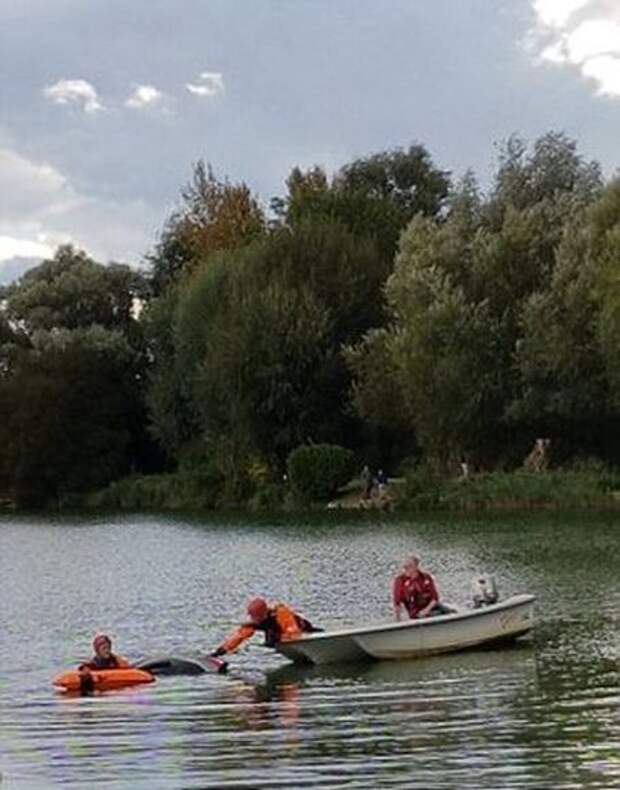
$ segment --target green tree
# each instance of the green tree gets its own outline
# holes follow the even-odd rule
[[[381,255],[390,267],[395,253],[399,234],[411,219],[418,213],[428,216],[437,216],[444,205],[449,189],[449,174],[436,168],[427,150],[422,145],[412,145],[406,150],[398,148],[353,161],[337,172],[330,183],[323,169],[316,166],[304,172],[295,167],[287,180],[288,195],[283,199],[277,199],[272,204],[282,223],[292,226],[307,218],[343,223],[356,235],[373,238]]]
[[[103,483],[135,467],[148,467],[157,457],[146,439],[146,417],[143,404],[143,387],[146,359],[141,328],[135,316],[136,307],[147,293],[144,276],[122,265],[103,266],[71,247],[61,247],[53,258],[28,272],[5,292],[5,311],[1,321],[0,368],[0,473],[21,504],[39,505]]]
[[[597,198],[602,187],[598,165],[584,162],[569,139],[552,133],[535,142],[531,154],[520,140],[511,137],[502,153],[493,189],[487,199],[482,199],[470,173],[451,192],[444,219],[415,217],[402,235],[395,268],[386,284],[391,322],[380,339],[370,336],[348,356],[354,375],[354,405],[367,420],[378,395],[377,377],[368,373],[372,366],[387,371],[383,377],[396,382],[405,406],[402,411],[428,454],[441,464],[462,452],[487,465],[522,449],[514,439],[521,432],[532,431],[531,409],[516,410],[513,402],[524,386],[525,364],[514,360],[535,345],[541,354],[548,350],[543,340],[535,344],[531,329],[538,323],[540,337],[548,329],[539,300],[556,298],[551,293],[576,274],[577,256],[571,273],[559,263],[558,251],[582,217],[585,207]],[[577,323],[580,317],[577,302],[568,308]],[[569,371],[569,359],[565,356],[562,363]]]
[[[181,207],[171,215],[165,225],[159,242],[149,259],[152,267],[152,282],[155,293],[159,294],[183,275],[190,273],[207,260],[215,252],[241,247],[264,234],[266,230],[266,218],[257,200],[244,183],[233,184],[226,180],[219,180],[210,167],[200,160],[194,167],[191,180],[181,193]]]
[[[225,447],[228,457],[256,453],[280,466],[291,448],[305,441],[339,441],[354,435],[356,422],[347,412],[346,395],[350,379],[339,349],[382,321],[381,286],[386,272],[373,242],[357,238],[341,224],[305,220],[291,229],[282,228],[244,248],[211,256],[210,263],[181,285],[168,313],[171,330],[166,335],[164,319],[160,336],[168,345],[161,355],[165,362],[156,381],[152,376],[148,399],[154,432],[171,446],[179,458],[184,444],[200,438],[206,448]],[[172,406],[187,403],[182,431]]]
[[[112,264],[105,266],[95,262],[83,252],[70,246],[60,246],[53,258],[27,271],[18,282],[6,289],[6,317],[29,333],[39,330],[50,330],[62,328],[71,330],[96,325],[113,330],[117,329],[127,334],[138,330],[133,311],[137,302],[145,299],[147,292],[146,280],[143,274],[124,265]]]
[[[537,139],[530,150],[524,140],[515,134],[499,145],[499,158],[494,187],[486,209],[488,219],[494,226],[501,221],[507,206],[520,211],[545,201],[549,201],[570,212],[588,205],[601,193],[603,183],[600,165],[594,161],[586,162],[577,149],[577,143],[562,132],[551,131]]]
[[[612,183],[597,202],[567,229],[558,250],[552,278],[548,286],[531,295],[523,310],[523,332],[516,353],[521,385],[509,413],[529,423],[539,432],[558,436],[567,453],[594,454],[615,458],[620,450],[616,440],[620,403],[617,398],[618,289],[617,283],[620,264],[620,188]]]
[[[135,353],[121,333],[95,327],[91,329],[38,334],[34,336],[32,349],[21,353],[10,374],[0,379],[0,448],[0,471],[20,506],[37,506],[61,500],[69,494],[101,485],[129,471],[135,442],[137,401],[133,374]]]

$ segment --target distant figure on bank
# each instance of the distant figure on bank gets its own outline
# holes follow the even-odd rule
[[[379,469],[377,473],[377,477],[376,478],[378,486],[379,492],[382,495],[385,491],[388,483],[388,479],[387,475],[383,469]]]
[[[550,438],[537,438],[533,448],[526,458],[523,465],[525,469],[537,472],[545,471],[549,465],[549,453],[551,442]]]
[[[422,571],[419,566],[421,562],[417,556],[412,556],[405,561],[402,572],[393,581],[393,600],[395,617],[397,621],[401,621],[401,607],[404,607],[411,619],[423,618],[433,614],[442,614],[451,611],[439,603],[439,596],[435,582],[431,574]]]
[[[129,662],[123,658],[112,653],[112,641],[107,635],[101,634],[95,637],[93,641],[93,647],[94,655],[90,660],[79,665],[78,670],[84,672],[91,670],[100,670],[129,668],[131,666]]]
[[[363,496],[364,499],[368,499],[371,497],[373,485],[374,481],[369,466],[365,465],[361,473],[361,477]]]
[[[324,630],[314,626],[307,620],[283,604],[279,603],[270,605],[263,598],[255,598],[248,604],[247,611],[249,620],[241,626],[210,655],[218,657],[234,651],[258,630],[265,633],[265,646],[273,647],[280,642],[297,638],[304,633],[318,632]]]
[[[463,480],[469,478],[469,464],[465,456],[461,455],[460,464],[461,472],[461,476]]]

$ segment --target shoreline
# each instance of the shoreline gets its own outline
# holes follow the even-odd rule
[[[66,496],[62,501],[37,509],[20,507],[5,494],[0,500],[0,513],[50,512],[119,512],[240,513],[250,515],[263,513],[300,514],[334,513],[378,516],[439,513],[454,514],[537,512],[615,512],[620,510],[620,489],[617,472],[610,470],[606,475],[587,470],[556,470],[539,473],[516,471],[510,472],[481,473],[467,478],[443,479],[430,476],[422,478],[420,474],[402,478],[391,478],[384,491],[364,500],[358,481],[352,481],[328,501],[308,501],[300,497],[286,485],[272,483],[259,486],[246,497],[237,499],[226,495],[225,489],[199,473],[176,472],[164,475],[136,476],[123,478],[100,490]]]

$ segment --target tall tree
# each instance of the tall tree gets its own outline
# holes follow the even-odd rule
[[[5,290],[7,318],[16,323],[29,333],[39,330],[70,329],[84,328],[95,324],[108,329],[117,329],[125,333],[132,332],[137,328],[134,312],[137,303],[147,296],[146,280],[143,274],[125,265],[113,264],[105,266],[95,262],[83,252],[68,245],[59,247],[54,257],[29,270],[14,284]]]
[[[323,169],[315,166],[304,172],[295,167],[287,180],[288,196],[277,200],[273,206],[283,222],[291,226],[309,217],[341,222],[357,235],[371,237],[375,240],[380,254],[391,265],[400,233],[411,219],[418,213],[428,216],[437,216],[443,208],[450,187],[449,174],[435,167],[427,150],[422,145],[413,145],[406,149],[394,149],[356,160],[346,165],[337,172],[330,183]]]
[[[574,143],[562,135],[551,133],[536,141],[531,151],[516,138],[511,138],[502,151],[493,189],[487,199],[481,199],[471,176],[452,191],[445,215],[440,221],[416,217],[402,235],[394,272],[388,280],[387,292],[392,322],[379,346],[370,336],[349,357],[355,377],[354,401],[358,409],[368,408],[376,382],[367,373],[369,363],[383,347],[388,360],[376,364],[392,367],[391,379],[397,381],[411,430],[417,433],[427,452],[441,463],[463,452],[486,464],[521,450],[514,440],[520,428],[533,430],[533,424],[512,405],[527,369],[524,361],[515,366],[515,359],[535,347],[549,359],[554,355],[542,337],[551,323],[541,307],[542,301],[554,300],[553,291],[576,278],[579,254],[569,256],[574,262],[571,275],[557,256],[562,245],[569,244],[570,230],[580,223],[585,207],[595,201],[601,190],[600,168],[581,159]],[[576,302],[567,310],[577,322],[580,314]],[[539,326],[540,342],[534,343],[533,326]],[[569,358],[564,358],[564,370],[570,370]]]
[[[0,358],[0,473],[20,503],[39,505],[103,483],[129,470],[132,466],[148,463],[153,451],[145,439],[145,415],[142,400],[146,359],[141,329],[135,316],[138,300],[146,294],[145,277],[123,265],[102,266],[71,247],[61,247],[54,258],[27,272],[17,283],[7,289]]]
[[[216,252],[241,247],[262,235],[266,229],[266,218],[257,200],[244,183],[233,184],[226,180],[219,180],[210,167],[200,160],[194,167],[191,180],[181,193],[181,206],[167,221],[156,249],[149,258],[152,268],[153,287],[158,294],[185,274],[194,270]]]
[[[351,430],[356,422],[345,412],[349,377],[340,352],[342,345],[353,341],[382,320],[381,285],[386,274],[373,242],[357,238],[342,224],[306,219],[291,229],[281,229],[245,248],[212,256],[210,263],[181,285],[169,313],[171,330],[167,369],[152,384],[149,396],[154,433],[168,440],[177,456],[194,435],[212,443],[233,439],[235,452],[253,451],[280,464],[292,447],[306,439],[337,441],[355,440]],[[184,431],[172,404],[188,404]]]

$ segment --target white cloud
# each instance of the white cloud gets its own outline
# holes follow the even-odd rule
[[[189,92],[197,96],[210,97],[223,93],[225,89],[222,73],[217,72],[202,72],[196,82],[186,84],[186,87]]]
[[[63,174],[49,164],[33,162],[12,149],[4,148],[0,150],[0,182],[4,187],[0,194],[0,261],[15,258],[47,257],[58,245],[71,242],[85,249],[98,260],[105,261],[111,259],[137,262],[153,242],[156,228],[154,223],[160,219],[144,201],[104,199],[78,191]]]
[[[75,105],[81,108],[85,113],[93,113],[103,109],[96,90],[90,83],[82,79],[76,79],[72,80],[60,80],[44,89],[44,95],[56,104],[67,105]]]
[[[126,101],[125,106],[130,108],[141,109],[148,107],[152,107],[161,103],[164,98],[164,94],[152,85],[136,85],[135,89]]]
[[[50,211],[60,213],[75,206],[81,200],[67,180],[57,169],[46,163],[35,163],[9,148],[0,148],[0,181],[3,185],[0,195],[0,222],[14,220],[43,211]]]
[[[542,60],[560,66],[571,67],[595,85],[597,94],[620,98],[620,3],[604,0],[531,0],[533,9],[537,17],[537,34],[541,46],[539,54]]]
[[[602,19],[584,21],[566,34],[565,39],[565,48],[568,59],[575,64],[582,64],[587,62],[590,58],[610,54],[620,55],[620,22]]]
[[[571,16],[577,11],[587,5],[590,0],[533,0],[533,7],[541,23],[544,25],[552,27],[563,27]]]
[[[45,258],[53,255],[54,249],[51,245],[27,239],[19,239],[8,236],[0,235],[0,262],[6,261],[15,258]]]
[[[598,85],[598,93],[602,95],[616,96],[620,97],[620,57],[615,57],[608,55],[603,55],[589,59],[582,65],[582,72],[585,76],[594,80]]]

